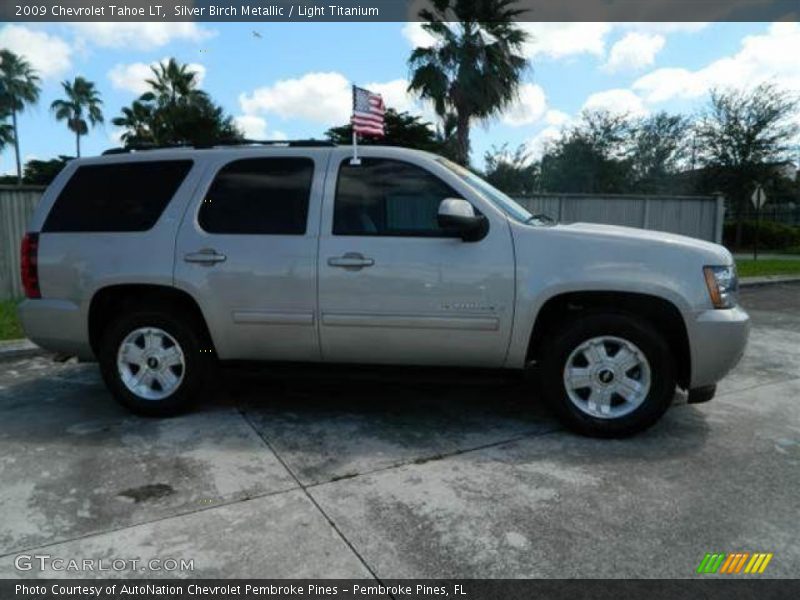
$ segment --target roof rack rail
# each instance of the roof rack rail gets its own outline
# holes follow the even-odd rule
[[[333,147],[337,145],[333,142],[328,140],[302,139],[304,140],[263,140],[242,139],[238,140],[223,141],[210,144],[167,144],[163,145],[153,144],[140,144],[123,147],[116,147],[105,150],[101,155],[111,155],[162,149],[185,148],[206,149],[224,147],[261,145],[266,146],[311,147]]]
[[[108,149],[103,152],[102,155],[124,154],[126,153],[161,149],[184,148],[191,148],[194,146],[187,144],[166,144],[162,145],[145,143],[122,147],[117,147]]]
[[[211,145],[202,147],[215,147],[257,145],[272,145],[279,146],[283,145],[291,147],[333,147],[337,145],[334,142],[327,140],[306,139],[294,140],[263,140],[243,139],[239,140],[224,141]]]

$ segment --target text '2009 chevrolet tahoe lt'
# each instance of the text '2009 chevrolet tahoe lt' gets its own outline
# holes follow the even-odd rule
[[[749,318],[737,304],[737,279],[731,254],[721,246],[677,235],[596,224],[561,225],[534,215],[469,171],[435,155],[403,148],[364,147],[360,164],[351,164],[352,149],[321,144],[288,143],[270,146],[160,149],[117,153],[72,161],[45,192],[23,243],[21,271],[27,298],[19,308],[26,335],[44,348],[99,362],[104,379],[116,398],[137,413],[163,416],[184,410],[200,393],[215,361],[250,360],[472,367],[535,371],[539,390],[567,425],[585,434],[607,436],[628,435],[652,425],[670,405],[677,386],[689,391],[689,401],[711,399],[715,385],[740,359],[748,337]]]

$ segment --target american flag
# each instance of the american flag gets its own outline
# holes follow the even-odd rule
[[[385,136],[384,123],[385,107],[382,98],[379,94],[372,93],[365,89],[353,86],[353,111],[351,122],[354,132],[358,134],[381,136]]]

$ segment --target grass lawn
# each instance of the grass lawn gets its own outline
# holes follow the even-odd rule
[[[738,273],[740,277],[764,276],[773,275],[800,275],[800,260],[768,259],[762,259],[756,260],[739,258],[736,261]]]
[[[19,301],[17,300],[0,300],[0,340],[16,339],[25,337],[18,319],[17,314],[16,307]]]

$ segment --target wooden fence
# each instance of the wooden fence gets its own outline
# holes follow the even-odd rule
[[[620,225],[676,233],[721,244],[724,216],[724,198],[720,196],[672,196],[638,195],[552,194],[540,194],[515,199],[533,213],[543,213],[563,223],[586,222]]]

